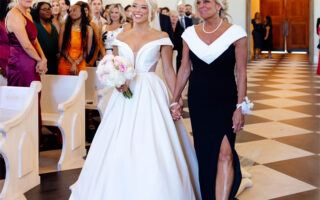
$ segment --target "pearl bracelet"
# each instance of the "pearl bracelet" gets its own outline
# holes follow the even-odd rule
[[[178,102],[172,102],[174,103],[170,104],[170,108],[176,105],[178,105]]]

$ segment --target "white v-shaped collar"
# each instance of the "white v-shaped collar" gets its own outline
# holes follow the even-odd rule
[[[213,42],[209,45],[202,41],[196,32],[194,26],[188,27],[185,31],[181,36],[188,45],[190,50],[199,58],[208,64],[210,64],[226,51],[230,46],[232,44],[236,41],[242,38],[247,36],[246,32],[239,26],[237,25],[233,25],[230,27],[220,36]]]

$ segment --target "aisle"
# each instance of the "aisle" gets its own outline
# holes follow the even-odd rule
[[[315,70],[308,63],[307,55],[292,55],[284,56],[280,55],[276,59],[253,61],[248,66],[248,97],[255,102],[254,115],[246,117],[246,125],[243,131],[239,133],[236,146],[243,165],[247,165],[248,170],[252,175],[253,187],[244,191],[237,199],[242,200],[261,200],[271,199],[278,200],[320,200],[320,97],[320,77],[315,76]],[[42,184],[25,194],[28,200],[67,200],[69,196],[68,186],[74,182],[80,173],[80,169],[67,171],[41,174]],[[184,115],[187,129],[191,132],[188,108],[184,108]],[[53,156],[59,152],[46,152]]]
[[[244,164],[253,163],[245,159],[247,159],[255,161],[254,166],[249,167],[248,171],[252,174],[253,187],[243,192],[238,198],[240,200],[254,200],[265,199],[288,200],[320,200],[320,134],[320,77],[315,75],[315,69],[309,66],[307,55],[288,55],[286,56],[279,56],[278,59],[255,61],[251,62],[248,66],[248,95],[255,103],[253,115],[248,117],[246,121],[246,125],[243,132],[238,135],[238,142],[235,147],[242,158]]]

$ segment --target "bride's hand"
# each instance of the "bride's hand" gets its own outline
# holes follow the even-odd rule
[[[182,106],[179,104],[172,106],[170,109],[171,114],[174,121],[176,121],[182,118]]]
[[[119,91],[118,92],[122,93],[127,91],[128,89],[128,85],[126,84],[124,84],[118,88],[115,88]]]

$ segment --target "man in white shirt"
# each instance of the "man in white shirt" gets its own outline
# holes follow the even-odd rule
[[[68,16],[68,11],[70,7],[70,1],[68,0],[59,0],[59,2],[61,10],[61,15],[63,20],[66,21],[66,20]]]
[[[102,0],[92,0],[90,6],[91,6],[92,14],[93,14],[92,21],[93,22],[95,23],[99,30],[101,30],[104,24],[108,23],[107,22],[102,16],[101,18],[102,7],[103,9]]]

